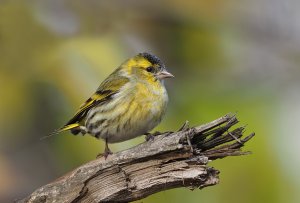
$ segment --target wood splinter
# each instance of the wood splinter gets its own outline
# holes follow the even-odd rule
[[[53,182],[41,187],[25,198],[15,201],[20,203],[63,202],[128,202],[141,199],[158,192],[169,189],[181,187],[185,187],[191,189],[202,188],[218,184],[219,180],[219,171],[207,165],[209,161],[224,158],[228,156],[238,156],[251,153],[240,150],[255,134],[253,133],[243,138],[244,127],[231,128],[238,123],[236,115],[228,114],[224,116],[206,124],[191,128],[190,129],[187,122],[176,132],[162,133],[154,137],[152,141],[145,142],[137,146],[111,155],[106,160],[102,157],[84,164],[70,172]]]

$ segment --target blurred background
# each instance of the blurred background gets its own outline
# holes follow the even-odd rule
[[[188,1],[170,0],[155,0],[149,1],[127,0],[102,1],[98,0],[28,0],[24,1],[10,0],[0,0],[0,198],[0,202],[8,202],[25,196],[44,184],[48,183],[72,169],[94,158],[98,153],[103,151],[104,143],[91,137],[72,136],[68,132],[42,141],[39,139],[65,123],[77,109],[96,89],[102,80],[127,58],[144,51],[151,52],[160,57],[176,78],[167,81],[170,103],[167,115],[161,124],[155,129],[161,131],[178,129],[186,119],[193,125],[208,122],[230,112],[237,112],[241,124],[248,124],[246,134],[256,132],[257,136],[246,145],[244,149],[253,151],[252,155],[240,157],[230,157],[225,160],[217,160],[211,165],[221,170],[219,185],[192,192],[185,188],[175,189],[159,193],[137,202],[208,202],[212,203],[259,202],[300,202],[300,158],[300,138],[298,129],[300,122],[300,14],[299,10],[300,2],[296,0],[260,0],[244,1],[192,0]],[[143,141],[143,137],[110,146],[114,152],[131,147]]]

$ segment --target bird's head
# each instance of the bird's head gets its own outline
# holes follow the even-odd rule
[[[165,66],[159,58],[149,53],[144,52],[137,55],[132,58],[128,59],[122,66],[126,70],[128,74],[135,77],[139,80],[152,81],[161,81],[164,79],[174,77],[172,74],[167,71]]]

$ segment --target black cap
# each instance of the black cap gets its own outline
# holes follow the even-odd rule
[[[160,59],[156,56],[152,54],[145,52],[141,53],[140,54],[140,55],[147,59],[150,63],[159,65],[159,66],[163,68],[164,66],[164,65]]]

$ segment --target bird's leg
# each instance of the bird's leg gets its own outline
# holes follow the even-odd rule
[[[109,155],[114,153],[109,149],[107,139],[106,137],[105,142],[105,148],[104,153],[101,153],[97,155],[97,158],[104,156],[105,160],[106,160]]]
[[[106,137],[105,143],[105,147],[104,154],[105,160],[108,156],[109,155],[114,153],[109,149],[107,139]]]

